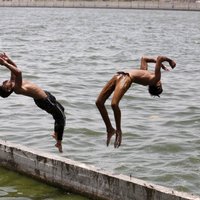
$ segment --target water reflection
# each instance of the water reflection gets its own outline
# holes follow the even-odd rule
[[[33,179],[27,177],[18,173],[0,167],[0,200],[53,200],[88,200],[88,198],[82,197],[81,196],[70,193],[55,187],[50,186]]]

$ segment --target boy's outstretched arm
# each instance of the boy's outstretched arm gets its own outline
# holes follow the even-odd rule
[[[156,59],[152,58],[144,57],[141,58],[141,62],[140,69],[143,70],[148,70],[148,63],[156,63]]]
[[[161,63],[167,61],[173,70],[174,67],[175,69],[176,64],[173,60],[167,57],[163,56],[158,56],[156,61],[155,72],[155,77],[154,81],[156,82],[160,81],[161,77],[161,68],[163,68],[163,66],[164,66],[164,70],[168,70],[163,64]]]
[[[162,62],[166,62],[164,61],[168,62],[172,69],[176,67],[176,65],[175,61],[165,56],[158,56],[157,58],[156,67],[160,68],[158,70],[161,68],[164,68],[161,66],[164,66],[166,68],[163,70],[168,70],[162,63]],[[155,67],[155,72],[157,70]],[[158,67],[157,65],[158,62]]]
[[[4,66],[10,70],[12,74],[13,73],[15,77],[15,80],[14,80],[17,87],[21,87],[22,83],[22,74],[21,70],[20,70],[13,65],[9,63],[3,58],[0,56],[0,64]]]
[[[8,62],[10,64],[17,68],[17,66],[11,59],[11,57],[10,59],[6,53],[1,53],[0,56],[2,58]],[[12,71],[11,73],[10,81],[11,79],[11,81],[15,81],[16,76],[15,75]]]
[[[157,59],[153,58],[143,57],[141,58],[141,62],[140,69],[143,70],[148,70],[148,63],[156,63],[157,61]],[[163,64],[162,62],[161,64],[161,68],[166,71],[169,71]]]

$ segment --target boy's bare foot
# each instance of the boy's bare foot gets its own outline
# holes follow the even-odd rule
[[[57,140],[57,133],[54,132],[52,135],[52,137],[58,142],[55,144],[55,148],[56,146],[61,154],[63,152],[62,149],[62,141],[61,140]]]
[[[57,144],[56,142],[55,147],[57,147],[60,153],[64,152],[62,150],[62,142],[61,141],[57,141]]]
[[[116,132],[116,131],[113,127],[111,130],[107,131],[107,147],[108,145],[109,147],[110,141],[112,137]]]
[[[116,136],[114,146],[115,148],[119,148],[120,144],[121,146],[122,136],[122,132],[118,130],[116,132]]]

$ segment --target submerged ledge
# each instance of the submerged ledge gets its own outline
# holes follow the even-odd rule
[[[179,1],[173,0],[151,0],[153,1],[147,0],[0,0],[0,7],[53,7],[74,8],[118,8],[123,9],[121,8],[132,9],[147,9],[168,10],[179,10],[196,11],[200,11],[200,1],[190,0]]]
[[[16,144],[11,143],[6,141],[0,140],[0,166],[13,170],[55,186],[65,190],[86,196],[91,199],[112,200],[200,200],[200,197],[191,194],[180,192],[164,187],[152,184],[135,178],[122,175],[115,175],[97,168],[65,158],[51,154],[41,152]]]

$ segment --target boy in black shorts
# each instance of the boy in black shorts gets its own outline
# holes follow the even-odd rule
[[[64,108],[56,99],[53,95],[48,92],[41,89],[41,88],[34,84],[28,81],[22,79],[22,72],[18,69],[16,64],[4,53],[5,54],[0,54],[0,65],[4,66],[10,70],[11,72],[11,76],[10,80],[8,80],[4,81],[0,87],[0,96],[4,98],[8,97],[12,92],[23,95],[28,96],[33,98],[37,106],[44,110],[52,115],[55,121],[53,137],[56,139],[56,146],[61,153],[62,151],[62,140],[65,124],[66,116],[65,118]]]

